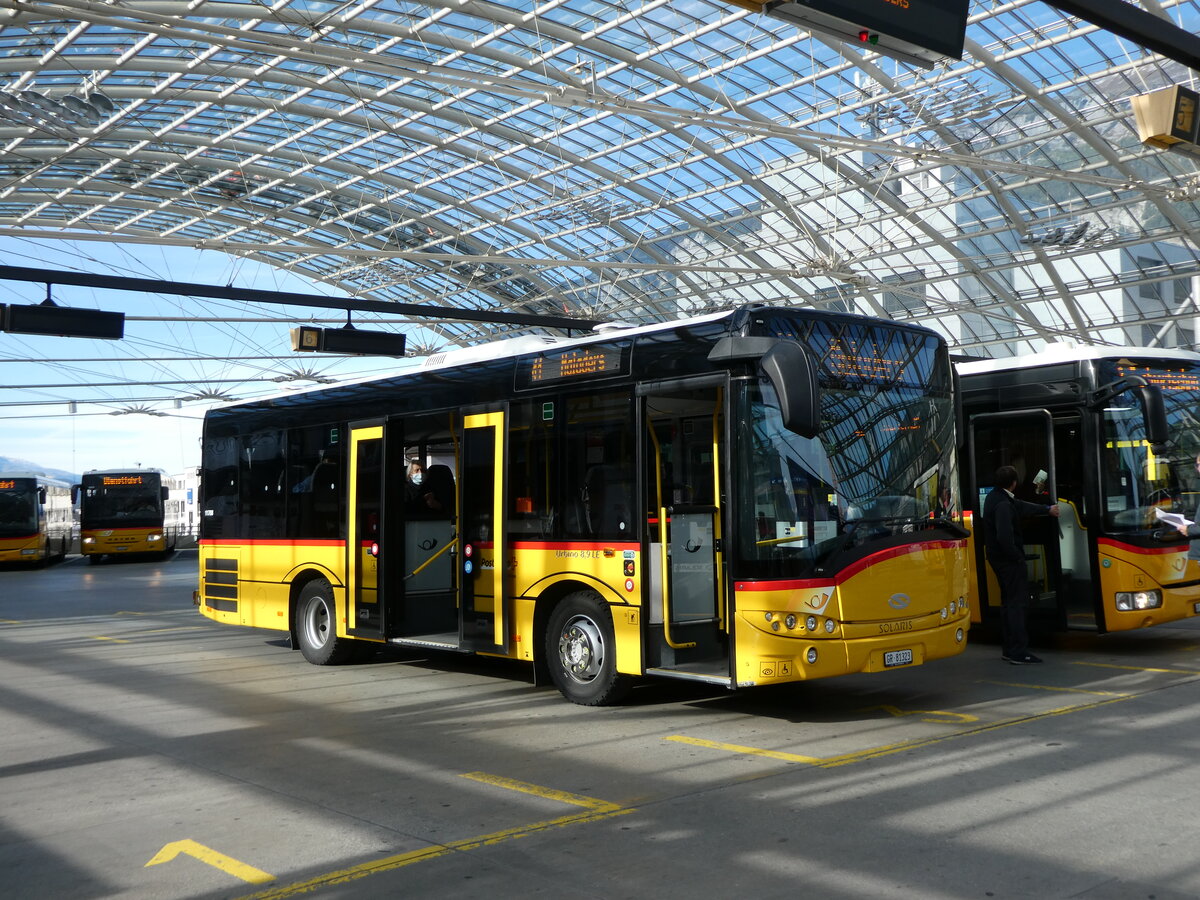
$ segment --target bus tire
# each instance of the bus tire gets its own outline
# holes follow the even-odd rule
[[[337,636],[336,631],[336,607],[331,586],[325,579],[314,579],[303,586],[299,594],[296,605],[295,631],[299,647],[306,660],[315,665],[338,665],[363,659],[364,653],[359,641]]]
[[[633,684],[633,678],[616,672],[614,631],[609,607],[595,592],[584,590],[567,595],[559,602],[550,615],[545,636],[545,655],[552,679],[566,699],[581,705],[596,706],[615,704],[627,695]]]

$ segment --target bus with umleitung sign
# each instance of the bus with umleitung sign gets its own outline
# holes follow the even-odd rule
[[[930,329],[809,309],[749,307],[694,318],[567,339],[529,336],[429,357],[422,367],[401,374],[230,404],[207,412],[202,445],[199,609],[215,621],[286,631],[310,662],[354,662],[383,643],[526,660],[572,701],[590,705],[616,702],[637,679],[652,676],[692,680],[737,689],[847,674],[904,669],[961,652],[967,635],[966,534],[960,512],[942,503],[957,478],[952,371],[945,342]]]

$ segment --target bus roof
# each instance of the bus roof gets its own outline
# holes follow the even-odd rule
[[[1195,363],[1200,363],[1200,352],[1164,348],[1079,345],[1068,342],[1050,343],[1042,352],[1003,358],[958,362],[954,365],[961,375],[1035,368],[1049,365],[1088,360],[1164,360]]]
[[[41,483],[58,486],[69,487],[69,483],[60,479],[40,472],[24,471],[13,471],[11,472],[0,472],[0,480],[4,480],[20,478],[34,479]]]
[[[642,336],[668,330],[731,319],[740,313],[764,312],[785,315],[790,313],[823,318],[846,318],[865,324],[884,325],[907,331],[937,333],[925,326],[854,314],[823,311],[812,307],[752,304],[746,304],[715,312],[642,325],[615,323],[602,323],[589,334],[577,337],[560,337],[549,335],[522,335],[485,342],[453,350],[431,354],[420,364],[412,363],[387,374],[375,373],[330,384],[319,384],[216,405],[210,411],[223,410],[326,391],[337,388],[373,383],[393,378],[418,375],[486,361],[491,362],[552,349],[557,350]]]

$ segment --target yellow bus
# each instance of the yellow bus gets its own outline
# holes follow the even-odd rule
[[[430,357],[417,371],[216,407],[205,416],[201,476],[200,611],[217,622],[285,630],[310,662],[324,664],[357,660],[386,643],[527,660],[569,699],[588,706],[617,702],[639,676],[663,676],[737,688],[913,666],[962,651],[967,629],[966,533],[956,512],[938,504],[957,474],[952,372],[946,345],[933,331],[880,320],[800,309],[751,307],[690,319],[560,340],[528,337]],[[414,460],[424,468],[420,486],[405,480]]]
[[[155,554],[165,556],[175,548],[175,530],[166,526],[164,504],[168,496],[168,487],[163,484],[161,471],[152,469],[130,469],[126,470],[93,470],[83,474],[81,483],[73,488],[79,505],[81,534],[81,554],[94,564],[107,557]]]
[[[964,491],[979,511],[999,465],[1012,465],[1019,471],[1018,497],[1060,504],[1060,518],[1027,519],[1024,530],[1031,586],[1031,626],[1046,633],[1071,629],[1101,632],[1126,631],[1200,615],[1200,553],[1163,518],[1175,515],[1196,521],[1200,482],[1196,461],[1200,443],[1200,353],[1158,348],[1083,347],[1056,343],[1035,356],[960,363],[958,367],[968,446]],[[998,623],[1000,594],[979,542],[973,542],[974,614],[976,622]]]
[[[70,548],[73,536],[73,514],[70,485],[38,473],[20,472],[0,475],[0,562],[15,562],[44,564],[50,560],[64,558]]]

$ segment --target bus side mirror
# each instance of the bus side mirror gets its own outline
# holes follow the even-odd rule
[[[169,498],[169,488],[164,485],[161,489],[161,498],[165,503]]]
[[[782,423],[787,429],[803,437],[812,438],[820,432],[820,392],[816,366],[812,356],[800,344],[789,341],[779,341],[761,357],[759,365],[763,372],[771,383],[779,400]]]
[[[47,500],[47,490],[45,486],[40,486],[38,489],[38,495],[40,505],[45,505]]]
[[[1154,447],[1165,445],[1169,438],[1169,429],[1161,390],[1156,386],[1145,384],[1135,386],[1133,390],[1139,398],[1143,411],[1147,441]]]
[[[80,484],[74,484],[71,488],[71,494],[72,504],[78,504],[82,485]]]
[[[1150,384],[1141,376],[1129,375],[1093,391],[1089,398],[1090,405],[1094,407],[1102,406],[1125,391],[1129,391],[1137,397],[1142,409],[1147,443],[1156,448],[1166,445],[1170,437],[1164,402],[1160,388]]]

